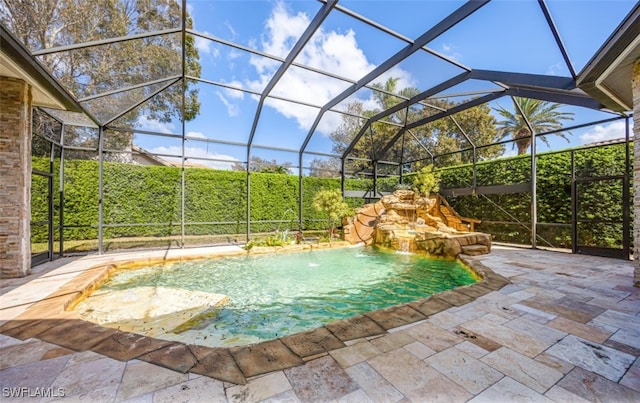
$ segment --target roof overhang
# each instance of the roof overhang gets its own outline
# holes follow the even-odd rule
[[[632,79],[634,63],[640,59],[640,4],[636,4],[634,8],[616,30],[603,45],[580,73],[577,80],[578,87],[599,101],[609,109],[616,112],[626,112],[633,111]]]
[[[21,79],[31,86],[32,90],[32,102],[34,106],[40,106],[79,112],[83,110],[70,93],[63,88],[30,53],[4,26],[0,24],[0,76]]]

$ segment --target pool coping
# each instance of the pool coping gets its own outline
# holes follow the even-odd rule
[[[326,355],[331,351],[348,346],[360,339],[377,337],[425,320],[430,316],[454,306],[462,306],[481,296],[500,289],[510,282],[471,256],[459,255],[458,259],[481,278],[476,283],[441,292],[419,300],[369,312],[329,323],[319,328],[250,345],[233,347],[210,347],[160,339],[106,327],[81,319],[79,313],[71,310],[76,304],[94,291],[117,270],[161,263],[212,257],[281,252],[289,252],[347,246],[343,243],[335,242],[330,245],[295,245],[285,248],[259,247],[246,252],[242,249],[212,253],[186,253],[176,256],[151,257],[134,259],[128,256],[90,265],[47,297],[36,302],[17,317],[9,320],[0,326],[0,333],[22,340],[36,338],[77,352],[92,351],[120,361],[141,360],[183,373],[193,373],[236,384],[245,384],[248,378],[300,365]]]

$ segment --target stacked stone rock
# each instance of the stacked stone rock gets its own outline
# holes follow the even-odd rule
[[[380,201],[372,205],[363,206],[352,222],[345,227],[345,239],[353,243],[361,242],[370,243],[392,249],[412,252],[421,251],[433,256],[454,258],[460,254],[475,255],[489,253],[491,246],[491,235],[482,233],[470,232],[461,218],[448,206],[443,206],[437,196],[426,197],[420,196],[409,190],[398,190],[392,194],[382,197]],[[373,220],[371,214],[374,210],[379,215]],[[371,238],[364,239],[363,234],[370,234]]]

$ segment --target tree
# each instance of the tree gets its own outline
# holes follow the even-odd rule
[[[562,112],[558,110],[562,105],[555,103],[550,103],[545,101],[516,97],[512,97],[515,113],[501,107],[494,109],[505,119],[497,122],[498,130],[496,141],[500,141],[509,137],[513,138],[518,151],[518,155],[525,154],[530,146],[532,133],[526,122],[527,119],[535,133],[540,133],[563,128],[564,126],[562,122],[566,120],[573,120],[573,113],[569,112]],[[564,133],[558,133],[558,135],[568,141]],[[542,135],[542,140],[548,145],[548,140]],[[525,121],[522,114],[527,117]]]
[[[342,115],[342,124],[333,132],[329,136],[333,143],[333,152],[341,154],[346,150],[365,123],[365,119],[394,106],[419,92],[413,88],[396,89],[399,79],[391,77],[383,84],[377,83],[373,85],[372,97],[379,106],[372,110],[365,110],[361,102],[355,101],[347,105],[347,114]],[[367,131],[354,146],[349,156],[359,159],[366,159],[373,160],[377,158],[377,152],[385,145],[387,140],[399,130],[399,125],[404,121],[407,111],[403,110],[388,116],[371,124]],[[347,171],[358,173],[371,170],[371,164],[366,161],[350,160]]]
[[[331,242],[332,235],[334,231],[336,223],[344,217],[351,215],[352,211],[348,204],[343,201],[341,190],[336,189],[332,190],[322,190],[315,194],[312,205],[316,211],[326,214],[329,240]]]
[[[357,100],[348,104],[346,108],[347,113],[342,115],[341,122],[329,136],[333,143],[331,151],[337,154],[342,154],[347,148],[353,139],[355,135],[363,125],[364,119],[356,117],[363,115],[363,104]]]
[[[174,0],[42,0],[35,1],[0,0],[0,21],[32,51],[157,31],[180,26],[182,17],[180,4]],[[182,67],[182,46],[180,34],[165,34],[66,51],[51,53],[40,56],[40,60],[65,87],[79,99],[177,75]],[[117,126],[131,126],[143,113],[147,119],[168,122],[174,117],[182,120],[182,84],[178,83],[161,92],[139,107],[119,119]],[[151,95],[161,86],[158,84],[96,98],[82,103],[102,124]],[[201,68],[194,38],[188,34],[186,38],[186,74],[199,78]],[[190,120],[196,117],[199,111],[198,91],[191,83],[187,83],[184,119]],[[187,27],[192,27],[191,17],[187,17]]]
[[[456,106],[455,102],[438,99],[428,99],[421,105],[414,105],[386,117],[380,121],[373,123],[353,149],[349,156],[361,159],[376,159],[380,161],[406,162],[423,160],[431,156],[473,147],[467,140],[467,136],[475,145],[485,145],[491,143],[496,136],[495,119],[491,114],[491,108],[486,104],[467,109],[447,118],[439,119],[406,132],[381,156],[381,151],[398,132],[405,122],[413,122]],[[368,117],[387,109],[419,93],[416,88],[405,88],[397,91],[398,78],[391,78],[383,85],[373,85],[381,90],[373,92],[373,98],[379,107],[373,110],[364,110],[362,104],[356,101],[348,105],[348,113]],[[340,153],[344,152],[364,123],[364,119],[357,119],[350,115],[343,115],[342,124],[329,136],[334,143],[333,151]],[[442,164],[453,164],[471,162],[474,154],[470,151],[439,158],[438,162]],[[478,160],[493,158],[503,153],[504,146],[478,148],[476,155]],[[371,170],[371,165],[366,161],[351,161],[348,171]]]
[[[322,178],[334,178],[340,176],[340,160],[336,158],[322,159],[315,158],[311,162],[309,169],[309,176],[317,177]]]
[[[450,153],[465,149],[470,150],[464,153],[458,153],[442,156],[437,159],[439,165],[452,165],[464,163],[471,163],[473,159],[472,144],[477,146],[490,144],[494,141],[496,134],[496,118],[490,114],[491,108],[486,103],[465,110],[445,118],[439,119],[421,127],[416,132],[416,136],[424,139],[422,143],[428,146],[434,155]],[[489,147],[484,147],[477,150],[476,156],[477,160],[492,159],[502,154],[504,150],[504,145]],[[430,103],[444,110],[452,109],[457,103],[444,100],[431,100]]]
[[[270,161],[256,156],[252,156],[250,160],[249,169],[250,172],[272,173],[283,174],[291,174],[291,168],[292,164],[289,162],[287,162],[280,164],[274,159]],[[232,170],[246,172],[246,164],[239,162],[235,162],[232,166]]]

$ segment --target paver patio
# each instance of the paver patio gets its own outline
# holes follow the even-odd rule
[[[106,401],[297,401],[384,402],[409,401],[483,402],[508,401],[574,401],[639,402],[640,392],[640,288],[632,287],[632,262],[556,252],[495,246],[491,254],[472,258],[511,282],[495,292],[489,286],[499,281],[498,276],[488,279],[483,289],[453,293],[400,308],[363,315],[350,322],[339,322],[308,334],[313,344],[300,343],[300,336],[287,338],[260,347],[277,359],[282,353],[289,362],[274,371],[263,373],[251,363],[256,359],[245,348],[208,350],[140,339],[122,332],[111,336],[89,327],[86,336],[94,338],[98,351],[109,350],[110,357],[94,351],[75,352],[77,344],[93,344],[74,333],[74,326],[41,320],[27,329],[13,328],[13,335],[34,333],[39,337],[21,340],[5,334],[0,335],[0,385],[5,399],[9,393],[38,394],[43,388],[71,400]],[[108,262],[114,255],[68,258],[37,267],[30,277],[0,281],[0,320],[4,323],[25,313],[31,305],[54,293],[59,287],[78,276],[89,261]],[[256,376],[220,381],[221,366],[239,367]],[[67,332],[69,343],[50,343],[62,329]],[[210,250],[168,251],[172,254],[207,254]],[[359,337],[365,329],[373,329],[375,336]],[[41,399],[23,396],[15,401],[33,401]],[[269,363],[276,369],[281,363]]]

